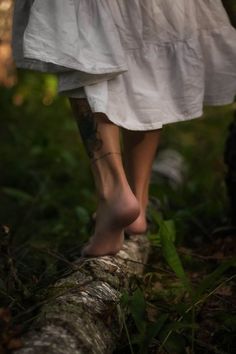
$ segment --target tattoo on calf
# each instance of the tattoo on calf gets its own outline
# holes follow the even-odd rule
[[[81,136],[82,139],[86,149],[89,158],[93,159],[95,156],[94,157],[95,152],[99,152],[101,149],[103,145],[103,143],[97,128],[97,122],[92,112],[88,110],[80,114],[80,116],[78,120],[77,121]]]

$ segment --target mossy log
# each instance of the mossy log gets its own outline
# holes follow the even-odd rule
[[[129,291],[133,283],[132,279],[143,272],[144,264],[147,260],[149,249],[149,242],[146,236],[131,236],[125,243],[123,248],[115,257],[109,256],[94,258],[80,258],[75,264],[76,269],[71,275],[56,282],[48,291],[48,297],[46,302],[42,307],[33,329],[22,338],[23,342],[23,347],[16,352],[19,354],[57,354],[112,353],[116,346],[122,330],[124,313],[121,314],[119,303],[121,294],[124,290]]]

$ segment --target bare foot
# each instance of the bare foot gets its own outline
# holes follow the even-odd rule
[[[143,234],[147,232],[147,225],[146,212],[146,208],[141,208],[141,211],[139,215],[136,220],[125,228],[125,233],[129,235],[134,235]]]
[[[147,227],[146,210],[146,206],[145,208],[141,208],[140,214],[139,215],[132,223],[125,227],[125,233],[128,235],[132,235],[145,234],[147,231],[148,225]],[[94,212],[92,215],[92,220],[95,224],[96,220],[97,212]]]
[[[138,216],[140,212],[139,203],[129,188],[127,187],[124,189],[117,188],[109,198],[103,199],[100,200],[96,214],[96,220],[95,233],[90,239],[87,245],[82,249],[82,256],[95,256],[114,255],[119,252],[122,247],[124,239],[124,228],[134,221]]]

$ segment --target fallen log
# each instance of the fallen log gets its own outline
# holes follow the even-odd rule
[[[47,301],[42,307],[33,329],[22,338],[23,342],[23,347],[16,352],[19,354],[82,354],[86,353],[95,354],[113,353],[122,330],[123,324],[119,303],[121,295],[124,290],[129,291],[133,283],[132,281],[133,277],[142,274],[149,252],[149,242],[146,236],[132,236],[126,240],[122,249],[115,257],[109,256],[94,258],[82,258],[75,262],[76,269],[72,274],[65,278],[59,280],[48,290]]]

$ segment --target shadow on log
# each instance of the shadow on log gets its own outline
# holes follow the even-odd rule
[[[131,236],[125,243],[123,248],[115,257],[109,256],[94,258],[82,258],[75,262],[75,271],[69,276],[58,281],[48,289],[48,295],[46,303],[42,308],[33,329],[22,338],[24,347],[17,351],[18,354],[48,354],[53,354],[112,353],[115,348],[123,327],[123,314],[120,309],[119,302],[121,294],[124,290],[129,291],[133,284],[132,280],[134,277],[142,274],[148,257],[149,249],[149,242],[146,236]]]

